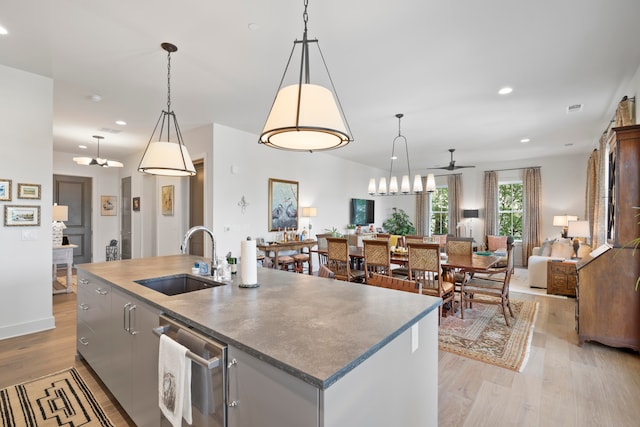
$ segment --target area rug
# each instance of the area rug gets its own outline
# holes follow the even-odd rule
[[[0,390],[0,425],[6,427],[39,426],[37,427],[62,426],[73,427],[114,426],[108,418],[88,387],[74,367],[69,369],[34,380]]]
[[[515,318],[510,318],[511,327],[506,326],[505,320],[500,307],[493,305],[474,304],[473,309],[465,309],[465,320],[461,319],[458,313],[443,318],[439,330],[439,348],[445,351],[493,365],[520,372],[524,369],[527,361],[539,303],[533,301],[510,298],[511,304]]]

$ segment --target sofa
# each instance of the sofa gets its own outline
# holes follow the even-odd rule
[[[558,239],[546,239],[541,246],[532,248],[532,254],[528,260],[528,269],[529,287],[547,289],[547,263],[551,260],[562,260],[574,257],[574,251],[571,239],[564,238]],[[582,258],[591,252],[591,247],[581,242],[578,252],[578,258]]]

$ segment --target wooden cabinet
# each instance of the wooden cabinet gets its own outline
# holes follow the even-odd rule
[[[563,261],[556,261],[550,260],[547,264],[547,294],[551,294],[569,296],[575,297],[576,293],[577,271],[575,262]]]
[[[157,382],[158,339],[152,334],[152,329],[158,326],[159,312],[141,301],[117,289],[106,281],[78,270],[77,351],[98,375],[133,420],[137,426],[156,427],[160,421],[160,412],[158,407]]]

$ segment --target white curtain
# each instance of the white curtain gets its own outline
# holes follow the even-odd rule
[[[606,206],[607,208],[606,194],[607,178],[606,180],[608,158],[607,153],[607,146],[608,134],[604,133],[601,137],[599,143],[597,159],[597,170],[595,184],[593,216],[591,246],[594,248],[606,243],[607,223],[607,219]]]
[[[451,234],[460,237],[460,232],[458,225],[461,219],[460,211],[461,212],[460,202],[462,199],[462,191],[461,174],[448,175],[448,199],[449,221],[449,234]]]
[[[497,173],[494,171],[486,171],[484,177],[484,196],[485,218],[485,235],[498,235],[498,186]]]
[[[430,224],[429,223],[430,214],[429,197],[429,193],[425,192],[416,195],[415,224],[416,234],[421,235],[426,235],[430,234],[429,231]],[[427,187],[427,176],[422,176],[422,182],[423,188],[426,189]]]
[[[522,253],[524,266],[528,266],[528,259],[532,252],[533,247],[540,245],[541,239],[541,223],[540,219],[541,213],[541,177],[540,168],[525,168],[523,176],[523,234],[522,238],[523,242],[523,249]]]

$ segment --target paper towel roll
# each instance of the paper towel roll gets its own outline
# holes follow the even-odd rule
[[[241,279],[241,285],[249,286],[253,285],[253,286],[257,285],[257,261],[256,240],[243,240],[241,243],[241,257],[240,261]]]

